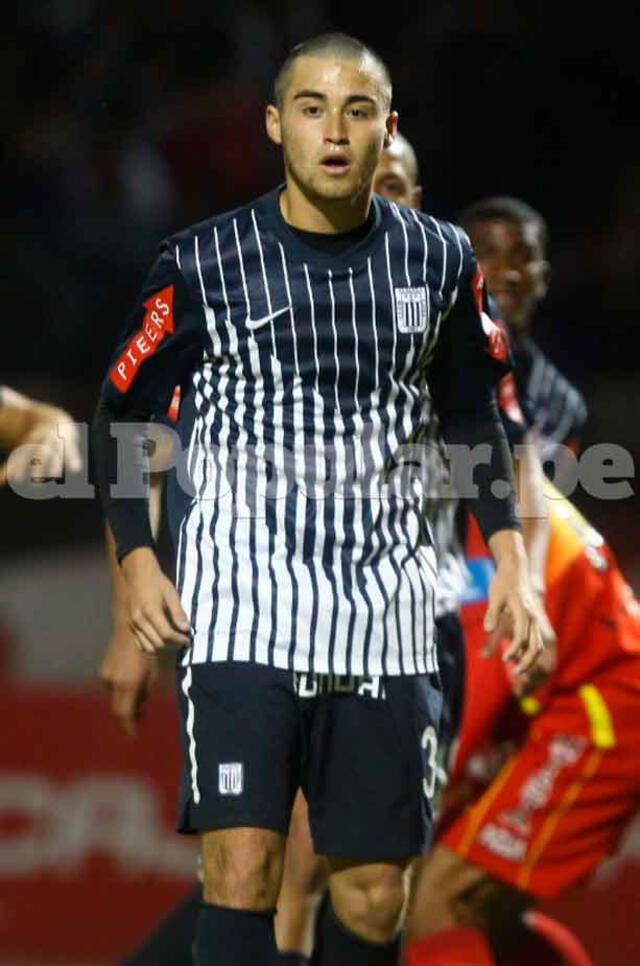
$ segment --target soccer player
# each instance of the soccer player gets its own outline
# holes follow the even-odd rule
[[[70,472],[79,472],[83,466],[75,424],[70,414],[56,406],[32,399],[4,385],[0,385],[0,450],[12,453],[11,459],[0,465],[0,486],[10,480],[27,481],[30,477],[35,480],[61,477],[66,469]]]
[[[437,956],[446,940],[450,951],[461,952],[465,942],[469,963],[504,963],[533,964],[589,962],[575,941],[556,924],[540,919],[534,908],[541,899],[555,896],[587,877],[614,850],[640,799],[640,774],[636,765],[640,728],[637,711],[640,700],[640,605],[626,583],[606,542],[568,502],[549,486],[551,538],[547,563],[547,609],[558,637],[558,667],[545,686],[517,708],[503,664],[481,659],[483,580],[492,565],[479,537],[472,549],[473,601],[465,620],[470,678],[475,682],[469,693],[453,784],[452,808],[435,849],[425,862],[409,922],[408,965],[417,966],[451,961]],[[462,932],[446,932],[457,927],[466,927]]]
[[[567,467],[567,454],[563,447],[576,451],[587,416],[587,407],[581,394],[558,370],[536,343],[531,335],[536,309],[548,290],[550,270],[546,252],[548,233],[547,225],[541,214],[524,201],[511,197],[489,197],[472,203],[460,213],[459,220],[468,233],[486,279],[489,291],[498,303],[503,318],[509,327],[513,343],[514,371],[520,399],[525,400],[533,416],[540,439],[542,458],[556,460],[556,472],[561,478]]]
[[[423,523],[424,485],[402,472],[402,450],[422,428],[431,394],[446,440],[466,446],[489,443],[490,462],[477,468],[474,510],[497,561],[487,625],[508,610],[514,626],[509,655],[526,676],[543,651],[514,504],[509,455],[493,399],[492,384],[505,370],[506,344],[485,313],[480,275],[468,239],[452,227],[373,196],[373,177],[382,148],[392,141],[397,123],[387,68],[374,53],[352,37],[325,35],[294,48],[276,78],[274,102],[267,107],[267,132],[284,155],[285,185],[237,211],[212,218],[167,240],[145,284],[140,303],[106,380],[93,427],[99,483],[126,585],[133,625],[141,648],[152,654],[171,644],[181,648],[178,674],[186,753],[180,828],[201,833],[205,891],[196,934],[196,963],[277,963],[272,923],[291,805],[298,785],[307,793],[314,846],[330,864],[330,895],[314,956],[319,964],[393,963],[397,955],[396,925],[404,902],[403,869],[425,844],[440,701],[432,618],[436,573],[434,551]],[[109,430],[165,412],[176,383],[184,390],[179,428],[189,447],[185,467],[194,495],[178,519],[177,589],[162,573],[154,554],[145,498],[126,498],[111,491],[118,457]]]

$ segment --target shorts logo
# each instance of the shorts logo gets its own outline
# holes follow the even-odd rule
[[[219,794],[225,796],[241,796],[244,790],[244,768],[243,763],[234,762],[234,763],[219,764],[218,774],[219,776]]]
[[[427,323],[427,312],[426,291],[425,287],[401,287],[395,289],[396,315],[399,332],[406,334],[420,333],[426,331]]]
[[[488,850],[509,861],[520,862],[524,860],[527,848],[527,842],[508,831],[493,824],[487,824],[481,831],[477,840]]]
[[[166,334],[174,332],[174,311],[173,306],[174,286],[170,285],[157,292],[142,304],[146,310],[140,330],[131,337],[112,368],[109,375],[110,380],[120,392],[127,392],[141,364],[156,351]]]

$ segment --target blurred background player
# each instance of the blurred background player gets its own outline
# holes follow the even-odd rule
[[[564,446],[578,449],[578,436],[586,418],[586,407],[578,391],[563,377],[530,338],[530,324],[535,308],[546,293],[549,274],[546,252],[547,229],[542,216],[526,203],[514,198],[492,198],[469,205],[460,218],[478,252],[490,288],[510,326],[516,347],[516,382],[525,412],[540,430],[543,456],[555,461],[556,473],[567,467]],[[466,594],[467,606],[463,608],[469,682],[460,747],[456,759],[455,776],[481,737],[487,735],[499,714],[507,685],[507,677],[488,673],[498,666],[478,659],[482,644],[482,617],[487,599],[483,587],[488,573],[482,539],[472,520],[468,522],[467,549],[472,582]],[[566,614],[557,607],[559,589],[544,588],[547,580],[558,575],[549,562],[556,558],[566,536],[559,522],[570,512],[556,501],[551,503],[552,544],[544,554],[545,579],[537,589],[544,594],[548,613],[559,638],[561,668],[551,676],[557,688],[568,645]],[[433,888],[441,889],[442,882],[431,879],[443,853],[438,850],[427,862],[409,925],[410,938],[420,933],[421,917],[432,896]],[[415,962],[438,962],[438,951],[455,941],[466,944],[469,957],[475,942],[479,963],[489,950],[481,951],[482,939],[470,935],[445,938],[444,934],[430,937]],[[526,934],[519,914],[523,904],[508,902],[509,896],[499,894],[497,901],[502,911],[501,931],[516,942]],[[577,581],[561,583],[564,607],[583,606]],[[533,947],[542,961],[555,962],[549,947]],[[538,699],[526,699],[522,707],[539,708]],[[448,796],[455,801],[460,791],[456,786]],[[501,948],[501,955],[511,955],[508,949]],[[563,941],[570,946],[573,941],[565,936]],[[557,925],[552,926],[551,933],[559,931]],[[455,888],[462,888],[458,878]],[[464,914],[458,922],[465,924]]]
[[[12,480],[18,481],[59,479],[66,471],[77,473],[83,468],[76,427],[71,415],[59,407],[30,398],[4,385],[0,385],[0,451],[12,454],[5,463],[0,464],[0,486]]]
[[[640,735],[640,606],[622,575],[606,542],[571,505],[549,486],[551,537],[547,562],[546,608],[557,634],[558,665],[546,685],[520,704],[514,700],[505,667],[500,661],[482,659],[482,588],[476,584],[476,600],[465,620],[469,674],[474,686],[468,692],[460,748],[450,795],[451,806],[436,846],[424,863],[408,924],[407,966],[448,963],[440,949],[459,950],[467,943],[468,962],[542,966],[590,961],[577,942],[561,926],[533,911],[540,900],[552,897],[587,878],[616,847],[627,824],[640,805],[640,772],[636,763]]]
[[[564,448],[576,451],[587,417],[587,407],[581,394],[557,368],[532,338],[532,329],[536,310],[547,293],[551,271],[547,256],[548,228],[542,215],[527,203],[517,198],[496,196],[479,200],[466,207],[459,215],[459,221],[468,233],[485,277],[489,291],[498,304],[503,319],[509,327],[514,355],[514,372],[520,400],[525,400],[533,419],[539,437],[542,459],[556,461],[555,473],[561,483],[566,477],[571,457]]]

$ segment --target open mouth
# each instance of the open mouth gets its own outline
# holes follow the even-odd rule
[[[351,166],[350,162],[346,156],[336,155],[338,156],[326,156],[321,162],[321,167],[328,173],[334,175],[345,173],[346,171],[350,170]]]

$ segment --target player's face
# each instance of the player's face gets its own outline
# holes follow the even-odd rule
[[[389,147],[384,149],[376,170],[374,180],[374,191],[388,199],[397,203],[416,208],[420,208],[422,197],[422,190],[420,186],[415,184],[411,162],[402,146],[398,141],[394,141]]]
[[[307,196],[320,202],[332,202],[351,199],[371,192],[374,173],[384,145],[389,144],[397,122],[397,115],[390,114],[379,70],[369,58],[354,61],[328,57],[302,56],[294,62],[279,111],[270,105],[267,115],[267,129],[272,140],[282,145],[287,174]]]
[[[477,220],[468,226],[470,238],[485,276],[488,288],[498,304],[504,319],[517,330],[525,329],[536,306],[546,293],[548,285],[549,267],[544,257],[544,251],[539,228],[536,223],[511,219]]]

